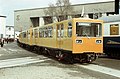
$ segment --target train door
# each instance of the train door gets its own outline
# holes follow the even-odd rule
[[[28,45],[30,42],[30,30],[28,30],[28,36],[27,34],[28,38]]]
[[[64,31],[64,27],[63,22],[62,24],[58,24],[57,27],[57,47],[60,49],[62,49],[63,41]]]
[[[28,30],[26,34],[27,36],[27,42],[26,42],[28,45],[29,41],[28,36],[29,32]]]
[[[35,41],[34,40],[35,44],[36,45],[37,45],[38,35],[38,29],[35,29],[34,32],[34,37],[35,35],[34,39]]]
[[[30,39],[30,45],[34,44],[33,43],[33,31],[34,30],[30,29],[30,36],[29,41]]]

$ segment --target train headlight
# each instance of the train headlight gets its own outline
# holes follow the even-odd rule
[[[102,42],[102,40],[96,40],[96,44],[101,44]]]
[[[76,44],[77,43],[81,44],[82,42],[82,40],[76,40]]]

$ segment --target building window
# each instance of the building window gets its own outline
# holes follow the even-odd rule
[[[11,29],[11,27],[9,27],[9,32]]]
[[[3,38],[3,34],[1,34],[0,37]]]
[[[11,35],[8,36],[11,37]]]
[[[111,24],[110,27],[110,35],[119,35],[119,25],[117,24]]]
[[[31,22],[34,28],[35,27],[39,26],[39,17],[30,17]]]
[[[47,24],[53,23],[53,18],[50,16],[45,16],[47,17],[43,17],[44,21],[45,26]]]

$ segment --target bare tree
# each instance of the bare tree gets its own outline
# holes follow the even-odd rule
[[[49,4],[49,7],[48,8],[44,10],[45,15],[52,16],[54,16],[55,9],[56,9],[54,5],[55,4]]]
[[[56,17],[58,21],[64,20],[67,19],[67,16],[72,14],[74,11],[73,10],[73,6],[72,8],[71,4],[69,0],[57,0],[56,4],[51,4],[53,3],[49,4],[49,7],[44,10],[44,13],[49,16]]]

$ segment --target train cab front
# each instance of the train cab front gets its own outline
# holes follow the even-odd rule
[[[89,20],[85,21],[87,20],[84,20],[80,21],[76,21],[75,24],[74,30],[75,30],[73,38],[73,51],[72,53],[77,57],[75,58],[79,58],[81,62],[82,61],[83,63],[83,61],[87,62],[91,62],[95,60],[98,53],[99,54],[103,53],[103,43],[102,28],[102,21],[98,22],[98,19],[97,21],[93,20]]]

